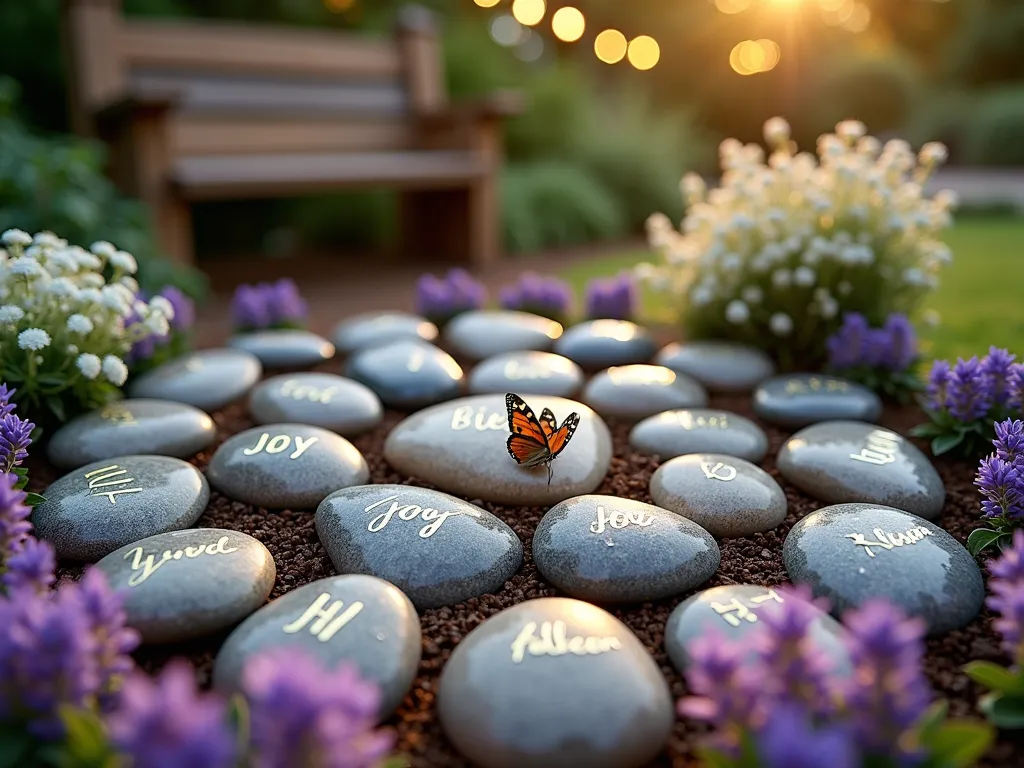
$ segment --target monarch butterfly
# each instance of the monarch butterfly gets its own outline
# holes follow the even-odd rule
[[[577,413],[571,413],[559,428],[555,416],[549,408],[543,408],[539,420],[534,412],[520,396],[508,392],[506,399],[510,435],[507,441],[507,449],[511,457],[519,464],[525,467],[547,466],[548,472],[548,485],[550,485],[552,474],[551,463],[567,445],[576,431],[580,418]]]

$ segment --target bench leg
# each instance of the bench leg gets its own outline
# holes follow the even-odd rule
[[[190,205],[186,200],[165,193],[160,199],[151,201],[158,243],[170,260],[176,263],[190,265],[195,263],[191,214]]]
[[[500,255],[497,197],[491,183],[480,183],[467,188],[446,190],[406,192],[401,195],[400,205],[401,248],[404,256],[440,262],[453,262],[480,267],[496,262]]]

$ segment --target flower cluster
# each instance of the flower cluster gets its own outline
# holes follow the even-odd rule
[[[117,398],[129,372],[124,361],[133,344],[153,335],[166,334],[175,312],[170,302],[160,296],[147,303],[138,299],[139,286],[133,275],[137,268],[134,257],[106,242],[93,243],[89,252],[47,232],[31,236],[19,230],[9,230],[0,235],[0,350],[0,380],[17,386],[16,402],[29,408],[37,422],[63,421],[78,411],[95,408]]]
[[[829,370],[845,378],[859,382],[872,389],[905,402],[910,393],[922,387],[914,369],[919,357],[916,332],[913,325],[906,316],[898,313],[891,314],[879,328],[872,328],[865,317],[861,313],[852,312],[844,315],[842,325],[826,342]]]
[[[259,283],[252,285],[245,284],[238,286],[232,298],[231,309],[233,325],[236,331],[242,332],[266,329],[304,328],[307,323],[308,307],[293,280],[285,278],[273,283]]]
[[[615,277],[593,279],[586,285],[584,300],[586,319],[594,319],[633,320],[636,316],[638,299],[635,277],[627,271]]]
[[[835,133],[820,136],[817,155],[796,151],[787,122],[775,117],[765,124],[765,137],[772,150],[766,163],[762,147],[728,138],[719,148],[723,169],[721,187],[709,190],[699,175],[687,174],[680,185],[689,207],[679,232],[665,216],[657,213],[648,220],[649,240],[664,258],[661,265],[642,265],[639,275],[680,303],[687,332],[694,337],[735,339],[762,347],[787,366],[813,367],[825,358],[824,340],[838,327],[841,315],[857,311],[876,324],[895,311],[911,315],[938,283],[938,271],[952,256],[938,236],[950,224],[955,195],[942,191],[930,200],[922,194],[926,180],[947,155],[942,144],[926,144],[916,156],[906,142],[894,139],[883,145],[857,121],[840,122]]]
[[[784,602],[758,614],[765,626],[754,648],[716,634],[699,637],[689,647],[691,662],[685,674],[692,695],[679,703],[680,714],[710,723],[715,729],[708,745],[709,764],[724,766],[763,766],[773,768],[828,765],[849,768],[865,765],[922,765],[932,750],[931,739],[942,730],[941,715],[930,712],[931,693],[922,669],[924,626],[920,619],[906,619],[898,609],[885,602],[868,602],[845,616],[845,640],[852,668],[848,673],[835,668],[833,658],[812,641],[812,630],[817,611],[804,590],[792,590]],[[984,751],[991,737],[989,728],[960,723],[955,726],[967,753],[959,765],[966,765]]]
[[[1014,529],[1024,524],[1024,420],[1007,420],[995,424],[994,452],[980,462],[975,484],[983,497],[981,505],[983,514],[991,528],[981,528],[972,532],[968,539],[968,548],[975,554],[988,547],[1002,547],[1009,544]]]
[[[943,360],[935,361],[928,377],[924,406],[930,422],[915,428],[913,435],[932,438],[932,451],[936,456],[955,449],[964,455],[976,457],[986,452],[993,435],[995,422],[1024,415],[1024,364],[1016,363],[1016,356],[1003,349],[992,347],[984,358],[958,359],[954,366]]]
[[[415,304],[417,312],[437,325],[442,326],[461,313],[482,308],[487,298],[487,292],[485,286],[469,274],[466,270],[457,268],[449,271],[445,276],[440,278],[431,274],[423,274],[416,283]]]
[[[501,288],[499,292],[499,303],[502,308],[533,313],[563,323],[567,320],[572,310],[573,294],[571,287],[563,281],[553,277],[544,277],[528,271],[522,275],[516,283]]]
[[[160,335],[155,334],[140,340],[134,344],[125,360],[133,374],[158,366],[187,352],[190,346],[190,332],[195,320],[195,305],[191,298],[174,286],[166,286],[157,295],[169,302],[173,310],[173,315],[167,332]]]
[[[32,442],[31,435],[35,427],[34,423],[20,418],[16,412],[16,405],[11,401],[17,390],[8,388],[6,383],[0,383],[0,473],[11,473],[15,471],[27,456],[29,446]]]

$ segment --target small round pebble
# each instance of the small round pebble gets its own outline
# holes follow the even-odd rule
[[[258,358],[265,368],[291,369],[308,368],[331,359],[335,353],[335,345],[322,337],[309,331],[297,329],[272,329],[236,335],[227,341],[230,347],[248,352]]]
[[[696,408],[666,411],[647,418],[633,427],[629,438],[631,447],[639,451],[656,455],[665,460],[676,456],[693,453],[715,453],[738,457],[754,463],[760,462],[767,454],[769,443],[766,433],[757,424],[739,414],[713,409]]]
[[[831,376],[816,374],[793,374],[774,377],[762,382],[754,392],[754,409],[758,416],[769,422],[788,428],[799,428],[822,421],[833,420],[877,421],[882,412],[882,403],[878,395],[871,390],[854,382]]]
[[[446,325],[443,334],[445,345],[462,358],[481,360],[500,354],[516,351],[531,350],[549,350],[553,342],[562,335],[563,329],[559,323],[541,316],[525,312],[506,310],[475,310],[460,314]]]
[[[244,396],[262,376],[262,366],[256,355],[237,349],[224,348],[197,351],[176,358],[134,379],[128,388],[131,398],[149,398],[184,403],[208,411],[216,410]]]
[[[683,344],[674,342],[661,349],[655,359],[655,363],[692,377],[714,392],[749,392],[760,382],[774,375],[776,369],[774,363],[769,356],[757,348],[732,342],[712,341],[694,341]]]
[[[325,428],[345,436],[358,435],[375,427],[383,418],[383,407],[380,400],[373,391],[361,383],[329,373],[298,373],[272,377],[263,381],[254,388],[249,398],[249,411],[257,424],[280,423],[284,422],[308,424]]]
[[[601,319],[588,321],[569,328],[555,344],[554,352],[575,361],[585,369],[594,371],[613,366],[648,363],[655,354],[656,344],[647,329],[630,321]]]
[[[593,376],[584,389],[581,399],[604,417],[632,421],[638,421],[667,410],[706,406],[708,398],[707,393],[699,383],[684,374],[679,374],[660,366],[638,364],[612,367]]]
[[[472,369],[469,378],[469,391],[473,394],[482,394],[515,392],[521,395],[539,394],[563,397],[573,397],[583,385],[584,373],[578,365],[567,358],[552,353],[535,351],[524,351],[497,355],[481,362]]]
[[[380,346],[399,340],[421,340],[433,343],[438,337],[438,328],[424,317],[404,312],[387,311],[360,314],[345,319],[336,326],[332,335],[337,350],[344,354],[350,354],[358,350]]]
[[[364,349],[354,354],[347,363],[346,375],[372,389],[387,407],[402,410],[413,410],[460,396],[464,383],[463,370],[450,355],[431,344],[420,341],[400,340],[383,345]]]

